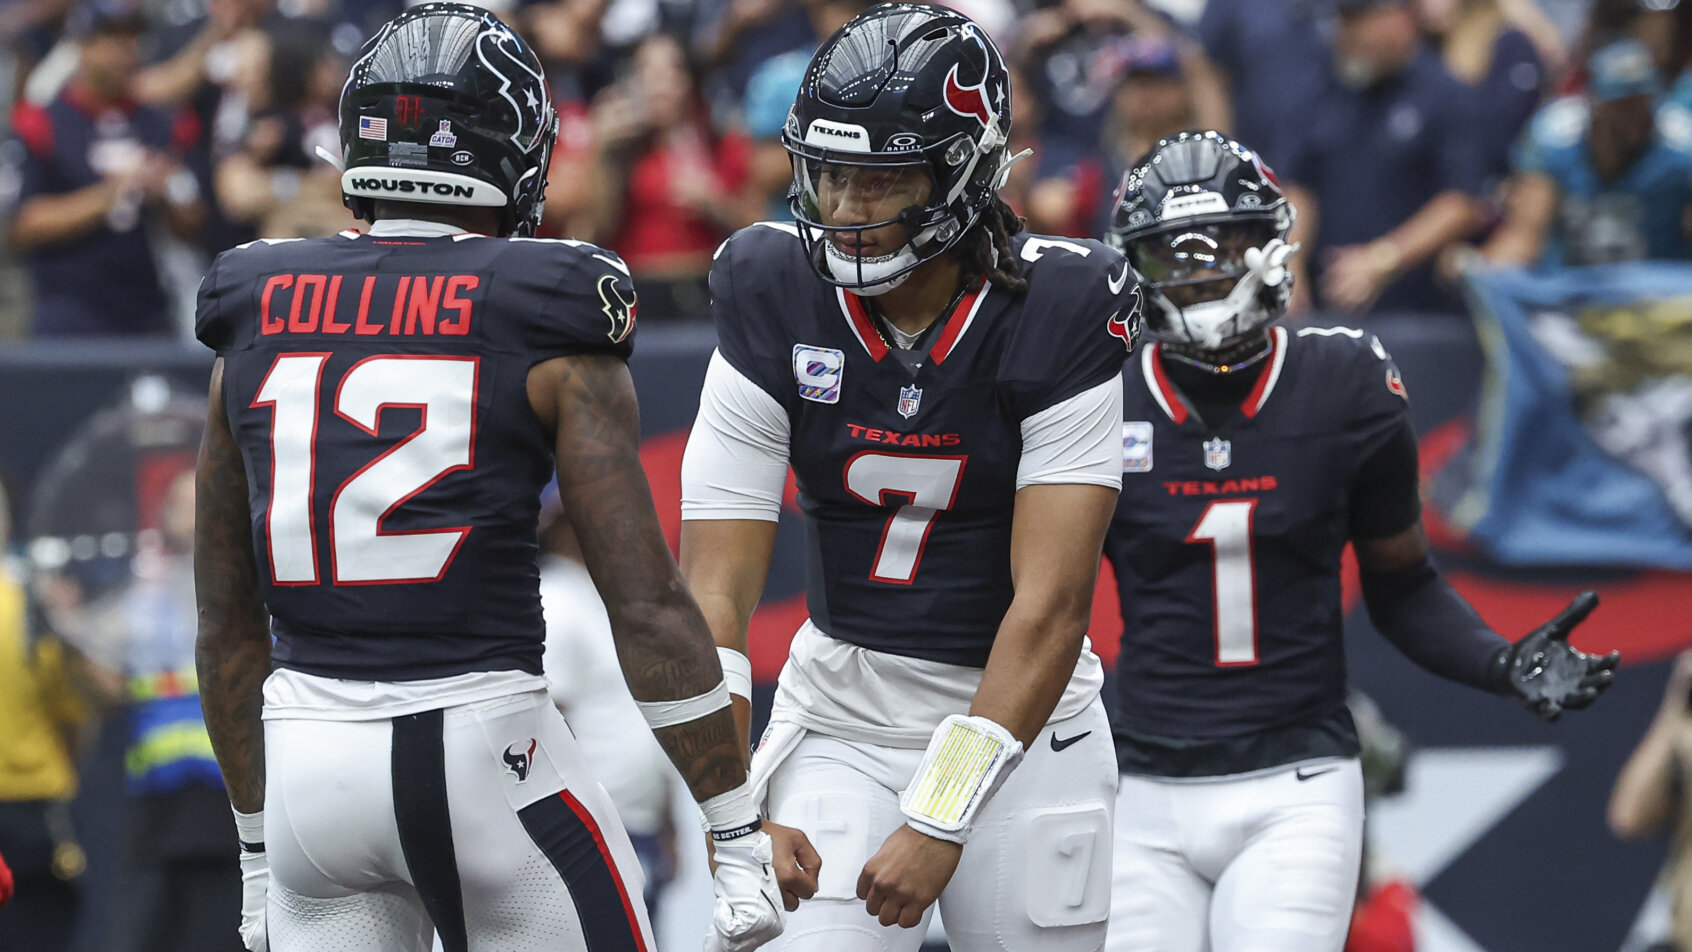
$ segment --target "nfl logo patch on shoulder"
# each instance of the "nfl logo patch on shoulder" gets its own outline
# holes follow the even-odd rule
[[[923,391],[914,385],[901,387],[896,411],[905,419],[909,419],[919,411]]]
[[[1231,441],[1216,437],[1203,443],[1204,457],[1204,462],[1207,467],[1219,471],[1228,467],[1231,463]]]
[[[799,395],[805,400],[827,404],[838,404],[843,376],[844,353],[840,350],[797,343],[793,349],[793,369]]]
[[[1123,472],[1142,473],[1151,471],[1153,467],[1153,427],[1151,421],[1125,421],[1122,426]]]

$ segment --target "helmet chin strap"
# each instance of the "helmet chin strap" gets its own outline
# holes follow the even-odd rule
[[[853,282],[866,281],[864,286],[851,288],[858,296],[871,297],[886,293],[900,286],[913,274],[916,266],[926,259],[917,254],[916,247],[934,239],[941,230],[941,225],[931,225],[918,231],[922,206],[911,206],[901,213],[900,218],[913,235],[899,250],[891,254],[870,259],[864,259],[842,253],[831,242],[823,241],[823,260],[834,278],[850,286]]]
[[[1258,328],[1258,332],[1248,334],[1242,338],[1230,342],[1218,349],[1204,349],[1189,343],[1174,341],[1163,341],[1163,353],[1184,363],[1217,375],[1232,374],[1253,366],[1269,354],[1269,337],[1266,328]]]

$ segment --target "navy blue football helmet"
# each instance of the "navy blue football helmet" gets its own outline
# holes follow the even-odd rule
[[[859,14],[823,44],[811,60],[781,138],[795,169],[790,205],[816,271],[825,281],[870,295],[891,289],[925,261],[952,247],[990,204],[1009,167],[1010,87],[1008,71],[996,46],[973,21],[945,7],[916,3],[882,3]],[[903,179],[912,199],[901,207],[902,198],[881,205],[893,214],[873,222],[828,222],[819,198],[819,186],[828,178],[852,175]],[[858,235],[891,225],[903,225],[910,238],[897,252],[871,257],[846,252]]]
[[[340,102],[340,133],[344,162],[342,185],[344,202],[360,219],[373,220],[375,199],[503,208],[502,234],[531,234],[541,218],[550,153],[557,134],[557,121],[539,59],[527,43],[489,10],[461,3],[431,2],[412,8],[385,24],[364,46],[343,87]]]

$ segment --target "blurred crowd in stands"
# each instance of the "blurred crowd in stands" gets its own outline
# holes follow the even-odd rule
[[[1465,269],[1687,258],[1692,165],[1692,2],[1657,0],[958,0],[1005,49],[1014,69],[1014,147],[1034,150],[1011,179],[1008,197],[1036,233],[1096,236],[1122,171],[1160,136],[1193,126],[1228,130],[1257,151],[1297,197],[1303,253],[1298,307],[1356,316],[1370,312],[1461,313],[1455,280]],[[340,205],[336,172],[320,153],[336,154],[339,84],[362,42],[403,0],[15,0],[0,7],[10,130],[0,155],[6,254],[22,268],[20,293],[0,293],[0,332],[8,336],[181,335],[204,263],[219,250],[254,238],[322,235],[358,225]],[[776,138],[811,50],[867,0],[486,0],[529,35],[547,65],[561,120],[546,209],[547,230],[611,246],[635,269],[647,321],[702,319],[711,251],[734,228],[784,214],[790,166]]]

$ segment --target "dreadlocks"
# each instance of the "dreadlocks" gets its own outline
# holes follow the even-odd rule
[[[1024,294],[1028,287],[1027,280],[1020,275],[1020,268],[1010,245],[1010,238],[1024,229],[1024,221],[1001,199],[995,195],[975,224],[956,246],[955,252],[962,265],[961,280],[964,286],[973,286],[980,278],[1015,294]]]

